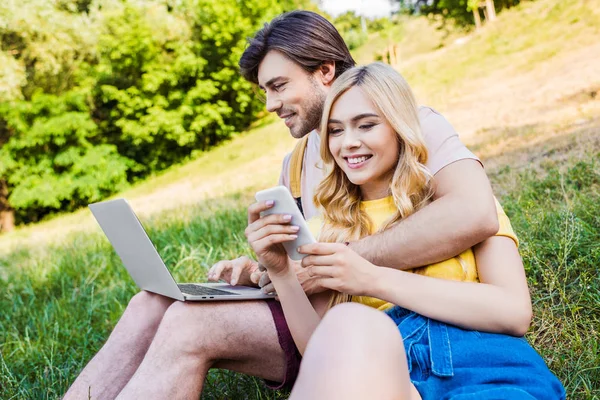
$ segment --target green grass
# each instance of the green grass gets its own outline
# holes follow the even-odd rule
[[[527,337],[563,382],[571,399],[600,399],[600,281],[597,273],[600,255],[600,119],[590,117],[583,124],[575,120],[561,125],[537,124],[485,130],[472,139],[473,149],[482,157],[498,198],[503,204],[519,237],[534,304],[534,322]],[[136,288],[87,209],[0,236],[0,364],[0,399],[58,399],[82,368],[104,342]],[[131,200],[160,252],[179,280],[203,280],[208,267],[218,260],[251,253],[243,236],[246,219],[245,211],[256,189],[272,185],[276,180],[284,153],[294,145],[282,124],[267,118],[264,123],[186,164],[176,166],[118,195]],[[516,75],[552,58],[559,51],[585,46],[598,39],[599,12],[591,2],[562,2],[555,0],[539,0],[501,14],[498,23],[474,35],[462,46],[450,44],[461,32],[446,37],[423,19],[409,20],[392,32],[401,47],[401,69],[412,84],[425,93],[435,93],[442,102],[479,72],[510,71]],[[221,371],[210,371],[203,399],[284,399],[286,394],[267,391],[258,379]],[[373,53],[386,44],[388,38],[375,37],[354,55],[362,62],[370,61]],[[594,100],[587,97],[576,101],[585,105]]]
[[[600,397],[600,331],[600,284],[597,277],[600,254],[598,235],[600,229],[600,146],[581,155],[581,149],[572,148],[566,158],[534,168],[526,165],[500,168],[490,171],[495,187],[521,241],[521,249],[533,295],[535,318],[528,337],[566,386],[570,398],[592,399]],[[100,230],[87,234],[74,234],[64,240],[63,244],[46,247],[43,252],[35,252],[29,247],[23,247],[0,259],[2,285],[0,326],[1,360],[0,398],[56,398],[65,391],[72,380],[105,340],[136,288]],[[167,261],[178,280],[202,280],[208,267],[218,260],[250,253],[243,236],[246,218],[245,209],[251,200],[252,192],[243,192],[182,209],[165,212],[143,221],[163,258]],[[211,372],[204,399],[231,398],[277,398],[284,395],[265,390],[259,380],[223,372]],[[530,150],[529,154],[533,159],[538,153]]]
[[[493,24],[486,25],[485,29],[466,38],[466,42],[461,45],[452,45],[430,26],[422,22],[418,25],[411,21],[412,33],[401,38],[402,47],[406,48],[413,42],[412,46],[417,47],[421,37],[425,36],[431,45],[438,42],[445,47],[436,53],[429,53],[426,58],[414,57],[414,52],[410,52],[402,58],[399,69],[418,93],[422,94],[435,104],[444,104],[454,96],[460,95],[469,81],[503,70],[509,76],[523,73],[552,58],[559,53],[564,53],[597,43],[600,36],[600,9],[596,2],[537,1],[524,3],[500,14],[498,20]]]

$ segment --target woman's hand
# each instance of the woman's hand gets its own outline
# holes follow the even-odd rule
[[[233,260],[222,260],[213,265],[208,272],[208,281],[216,282],[222,279],[229,283],[231,285],[258,286],[258,280],[259,276],[255,273],[258,271],[258,263],[255,261],[245,256],[243,256]]]
[[[248,227],[244,231],[249,243],[255,252],[259,263],[266,268],[271,276],[287,272],[289,267],[289,259],[282,243],[294,240],[297,238],[298,227],[290,225],[291,215],[272,214],[264,217],[260,217],[260,213],[271,207],[274,203],[270,201],[252,204],[248,209]]]
[[[375,279],[375,274],[377,267],[360,256],[344,244],[332,243],[317,243],[299,247],[299,252],[307,255],[302,261],[302,266],[307,269],[308,275],[317,279],[321,287],[356,296],[369,295],[369,288]]]

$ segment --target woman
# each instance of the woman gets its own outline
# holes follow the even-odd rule
[[[408,271],[377,267],[350,250],[344,243],[381,231],[406,218],[429,202],[432,191],[430,175],[425,167],[427,151],[421,136],[415,99],[404,79],[390,67],[376,63],[347,71],[336,80],[327,98],[321,124],[321,155],[328,173],[316,191],[315,202],[322,210],[322,220],[310,223],[320,228],[319,242],[331,242],[305,246],[299,250],[307,255],[302,262],[309,274],[321,280],[321,284],[332,290],[329,305],[353,301],[386,311],[396,324],[403,339],[407,362],[407,371],[398,371],[403,389],[415,385],[411,397],[428,399],[501,398],[556,399],[565,398],[564,390],[540,357],[522,337],[528,329],[531,319],[531,304],[522,262],[517,249],[518,243],[508,220],[498,204],[500,230],[497,235],[444,262]],[[298,349],[303,353],[321,318],[304,293],[281,243],[294,239],[297,228],[288,224],[283,216],[274,215],[258,219],[247,227],[246,234],[261,264],[265,266],[278,294],[291,332]]]

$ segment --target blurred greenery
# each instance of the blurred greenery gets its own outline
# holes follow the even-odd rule
[[[314,8],[308,0],[259,0],[214,2],[210,0],[130,0],[64,0],[53,2],[42,0],[7,0],[0,5],[0,176],[8,191],[0,203],[0,211],[14,212],[17,223],[36,221],[54,211],[70,211],[123,189],[130,183],[192,156],[213,146],[247,127],[263,108],[250,85],[237,73],[237,63],[249,37],[264,23],[281,12],[302,7]]]
[[[301,8],[320,12],[310,0],[232,0],[217,2],[210,0],[37,0],[7,0],[0,3],[0,178],[0,213],[12,213],[17,224],[35,222],[58,211],[71,211],[124,189],[131,183],[191,158],[242,131],[258,118],[263,108],[251,85],[238,74],[237,64],[249,36],[280,12]],[[364,21],[351,11],[334,20],[352,49],[366,42],[368,32],[384,31],[391,25],[387,19]]]

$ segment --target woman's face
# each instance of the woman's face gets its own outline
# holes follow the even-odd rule
[[[359,87],[354,86],[336,100],[331,109],[328,124],[328,137],[329,149],[337,164],[353,184],[360,186],[363,200],[372,200],[382,198],[388,195],[392,176],[397,164],[399,155],[399,147],[398,136],[386,119],[379,115],[372,103]]]

